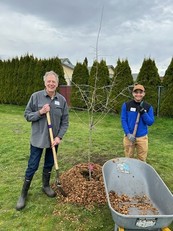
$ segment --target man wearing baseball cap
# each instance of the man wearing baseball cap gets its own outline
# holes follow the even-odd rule
[[[139,84],[135,84],[132,91],[133,99],[129,101],[124,103],[122,106],[121,117],[121,121],[122,127],[125,133],[123,141],[124,147],[125,156],[127,157],[134,158],[134,154],[136,149],[137,157],[137,158],[143,161],[146,161],[147,157],[148,149],[148,126],[151,126],[154,122],[154,116],[153,107],[149,104],[143,100],[145,95],[145,89],[143,85]]]

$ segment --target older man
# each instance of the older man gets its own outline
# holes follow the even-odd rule
[[[56,152],[63,137],[67,130],[68,126],[68,109],[66,101],[64,97],[60,94],[56,92],[58,86],[59,80],[58,76],[55,72],[51,71],[50,72],[46,72],[43,78],[45,86],[45,89],[34,93],[31,96],[24,113],[26,120],[32,123],[32,131],[30,143],[30,155],[27,168],[25,174],[25,178],[21,194],[17,203],[16,208],[18,210],[24,209],[29,188],[33,177],[38,168],[41,157],[44,149],[45,149],[45,155],[44,160],[43,173],[42,177],[43,185],[42,189],[45,194],[50,197],[54,197],[56,194],[51,188],[49,183],[52,169],[54,162],[52,150],[51,146],[55,146]],[[48,127],[46,117],[46,112],[50,112],[51,119],[54,138],[52,145],[50,142]]]

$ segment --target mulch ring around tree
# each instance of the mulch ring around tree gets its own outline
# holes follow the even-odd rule
[[[91,163],[90,164],[86,163],[80,163],[82,164],[78,164],[62,174],[60,177],[61,184],[63,189],[67,194],[67,197],[63,197],[60,193],[55,184],[53,185],[53,189],[57,192],[58,196],[57,199],[60,200],[65,203],[70,203],[84,205],[82,206],[88,207],[96,205],[103,205],[107,203],[106,195],[105,190],[102,173],[102,168],[99,164]]]

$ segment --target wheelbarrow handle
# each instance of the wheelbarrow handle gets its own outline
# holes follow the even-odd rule
[[[50,113],[48,111],[46,114],[48,126],[50,138],[51,144],[52,145],[54,140],[53,134],[51,121],[50,117]],[[54,165],[56,170],[58,170],[59,169],[58,164],[56,152],[56,150],[54,146],[52,146],[52,151],[54,160]]]

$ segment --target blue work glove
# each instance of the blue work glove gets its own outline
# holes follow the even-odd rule
[[[143,106],[143,101],[142,101],[139,106],[138,111],[141,115],[145,113],[146,111]]]
[[[134,135],[133,137],[133,135],[129,133],[128,135],[127,133],[127,137],[131,142],[135,142],[136,139]]]

